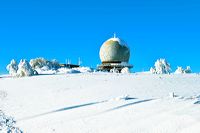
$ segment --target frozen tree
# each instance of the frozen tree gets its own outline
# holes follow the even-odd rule
[[[187,66],[186,69],[181,68],[183,67],[178,67],[176,71],[175,70],[175,74],[185,74],[183,73],[187,74],[192,72],[190,66]]]
[[[30,62],[31,67],[34,69],[43,68],[41,67],[46,66],[47,62],[47,60],[43,58],[37,58],[35,59],[31,59]]]
[[[38,69],[49,70],[53,70],[51,69],[56,70],[59,68],[59,62],[56,60],[55,59],[51,61],[49,61],[43,58],[37,58],[35,59],[31,59],[30,61],[30,65],[31,65],[33,69]]]
[[[152,67],[151,66],[150,71],[152,74],[156,74],[156,69]]]
[[[8,70],[10,75],[12,76],[16,76],[18,68],[17,62],[13,59],[12,59],[10,63],[10,64],[7,65],[6,69]]]
[[[124,67],[121,71],[121,73],[130,73],[130,71],[128,67]]]
[[[190,67],[191,66],[187,66],[185,70],[184,69],[184,73],[192,73],[192,71]]]
[[[60,68],[59,62],[55,59],[54,59],[50,61],[49,60],[49,65],[51,69],[58,70],[56,69]]]
[[[176,69],[175,74],[183,74],[184,73],[184,69],[181,67],[177,67],[177,71]]]
[[[151,73],[156,74],[169,74],[171,70],[170,65],[165,59],[159,59],[155,62],[155,66],[154,64],[155,68],[152,68],[150,69]]]
[[[23,59],[22,59],[19,64],[18,66],[17,75],[18,77],[31,76],[35,74],[36,74],[27,60]]]

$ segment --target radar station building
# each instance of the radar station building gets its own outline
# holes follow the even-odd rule
[[[111,38],[104,42],[101,47],[99,53],[100,59],[102,63],[103,64],[99,65],[97,69],[101,71],[110,71],[114,69],[118,70],[119,73],[123,68],[125,68],[126,67],[130,69],[131,67],[132,69],[133,65],[130,65],[129,62],[130,54],[130,50],[127,45],[126,42],[119,38],[114,34],[114,37]]]

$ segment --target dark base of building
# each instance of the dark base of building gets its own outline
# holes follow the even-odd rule
[[[80,67],[80,65],[72,64],[60,64],[60,68],[64,68],[62,67],[67,68],[75,68]]]
[[[98,72],[99,71],[101,71],[112,72],[110,71],[114,69],[117,70],[119,72],[121,72],[122,69],[126,67],[130,69],[133,68],[133,65],[132,65],[125,63],[103,63],[97,67]]]

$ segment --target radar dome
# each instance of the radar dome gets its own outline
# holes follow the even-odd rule
[[[120,39],[115,37],[115,34],[114,37],[109,39],[103,43],[103,44],[100,49],[100,58],[102,63],[107,63],[124,62],[128,62],[129,60],[130,55],[130,51],[128,47],[127,48],[127,44],[124,41]]]

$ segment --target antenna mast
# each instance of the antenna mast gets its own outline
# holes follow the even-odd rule
[[[116,38],[116,33],[114,33],[114,38]]]
[[[82,63],[80,56],[78,59],[78,65],[80,66]]]

